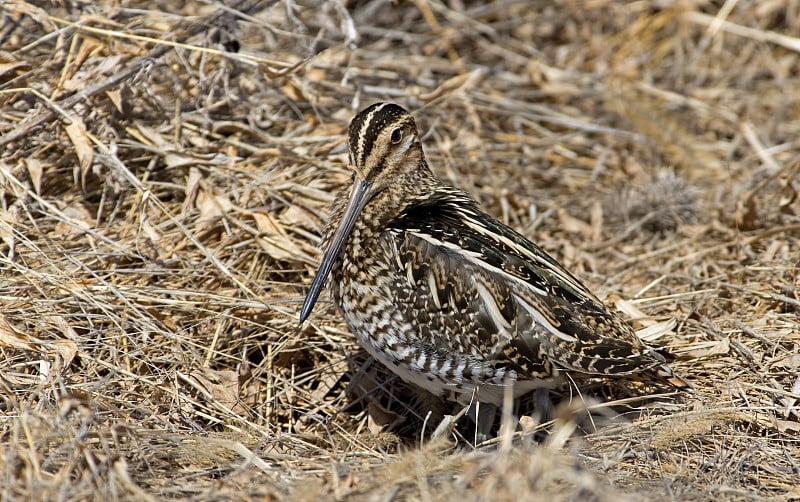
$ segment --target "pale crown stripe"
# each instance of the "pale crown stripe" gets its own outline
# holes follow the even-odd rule
[[[367,130],[371,127],[372,121],[376,114],[390,103],[383,103],[382,105],[377,107],[370,112],[364,121],[358,135],[358,158],[354,159],[357,163],[364,161],[364,150]]]

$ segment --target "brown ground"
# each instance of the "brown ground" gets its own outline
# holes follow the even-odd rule
[[[800,1],[775,1],[401,1],[250,2],[238,23],[202,2],[19,2],[0,4],[0,191],[0,397],[0,499],[207,499],[640,500],[800,500],[800,299],[800,177]],[[624,382],[555,393],[555,421],[542,424],[525,415],[520,428],[538,432],[474,450],[460,439],[430,440],[429,433],[452,407],[419,395],[364,356],[324,295],[310,322],[298,330],[296,315],[319,258],[316,243],[333,193],[347,180],[344,128],[356,109],[389,98],[416,112],[429,158],[437,174],[470,191],[492,212],[541,244],[603,297],[617,303],[654,344],[668,348],[677,358],[672,366],[696,386],[695,395],[664,395],[665,390]]]

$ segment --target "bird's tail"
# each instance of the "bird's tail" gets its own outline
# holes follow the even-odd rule
[[[654,373],[653,375],[655,380],[672,386],[679,390],[684,390],[693,391],[694,389],[690,382],[679,376],[667,365],[665,364],[653,368]]]

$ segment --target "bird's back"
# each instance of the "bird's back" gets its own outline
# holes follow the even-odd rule
[[[409,112],[394,103],[375,103],[355,115],[348,130],[349,161],[353,174],[352,182],[338,198],[324,239],[326,249],[299,314],[301,322],[309,316],[329,275],[332,297],[353,333],[370,353],[398,375],[439,395],[450,390],[485,403],[501,403],[507,382],[513,382],[516,395],[539,386],[552,386],[565,376],[631,376],[667,382],[678,387],[689,386],[666,365],[662,356],[642,343],[630,327],[594,296],[581,282],[532,242],[484,212],[465,192],[441,183],[428,167],[415,121]],[[477,422],[488,425],[479,415]]]
[[[535,244],[481,210],[475,201],[461,190],[438,183],[430,194],[407,205],[402,212],[372,233],[373,240],[359,239],[359,249],[348,248],[341,270],[335,270],[334,298],[348,323],[367,349],[396,372],[435,393],[446,390],[467,393],[481,386],[492,395],[482,400],[498,401],[502,384],[509,378],[517,382],[518,393],[534,387],[553,385],[565,372],[575,375],[638,376],[663,380],[675,378],[661,355],[644,345],[628,325],[612,312],[578,280]],[[360,305],[354,309],[353,297],[361,295]]]

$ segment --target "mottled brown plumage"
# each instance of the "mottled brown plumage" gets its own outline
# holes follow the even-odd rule
[[[683,388],[689,385],[667,366],[663,356],[643,344],[631,327],[605,306],[584,285],[535,244],[483,211],[467,193],[443,183],[428,168],[413,117],[399,105],[378,102],[356,115],[349,128],[350,167],[354,170],[353,184],[338,196],[324,238],[326,253],[301,311],[301,322],[308,317],[329,273],[331,296],[348,325],[367,351],[398,375],[438,395],[450,392],[469,400],[496,405],[502,401],[505,385],[513,384],[514,395],[559,384],[565,375],[647,378]]]

